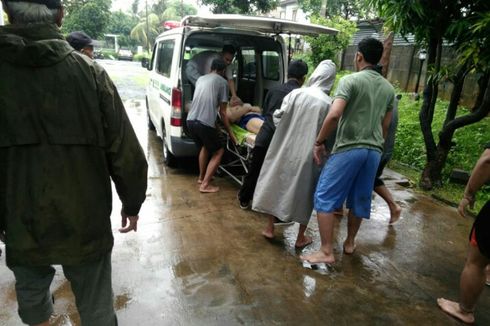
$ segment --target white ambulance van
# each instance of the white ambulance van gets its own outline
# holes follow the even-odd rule
[[[296,35],[336,34],[337,30],[318,25],[298,23],[274,18],[233,15],[212,15],[208,16],[187,16],[181,21],[180,26],[166,31],[158,36],[154,45],[152,57],[147,67],[150,71],[150,79],[146,94],[149,129],[154,129],[163,142],[163,154],[165,163],[170,166],[176,166],[178,157],[197,156],[197,149],[192,139],[188,136],[186,126],[186,115],[192,99],[193,87],[186,77],[185,68],[188,61],[197,53],[210,50],[220,52],[224,44],[232,44],[237,50],[232,66],[237,95],[246,103],[261,106],[269,89],[286,81],[287,66],[291,51],[291,40]],[[281,35],[289,36],[287,44]]]

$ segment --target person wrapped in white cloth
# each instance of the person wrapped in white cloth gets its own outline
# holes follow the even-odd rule
[[[300,224],[295,246],[299,248],[304,247],[312,242],[311,238],[304,235],[313,209],[313,196],[318,178],[322,168],[314,163],[311,149],[332,102],[329,94],[335,80],[336,66],[330,59],[321,62],[312,74],[305,87],[294,90],[284,98],[281,108],[274,113],[274,122],[277,127],[263,164],[254,194],[252,209],[269,215],[267,226],[262,233],[264,237],[270,239],[274,238],[274,224],[277,219],[284,222],[296,222]],[[332,148],[335,139],[328,139],[325,144],[328,151]]]

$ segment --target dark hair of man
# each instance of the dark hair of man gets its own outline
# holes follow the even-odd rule
[[[226,69],[226,64],[223,59],[219,58],[217,58],[213,60],[211,66],[211,71],[218,71],[220,72]]]
[[[368,37],[361,40],[358,45],[358,52],[362,53],[365,61],[371,64],[376,65],[380,61],[383,51],[383,45],[380,41],[372,37]]]
[[[287,77],[290,78],[300,79],[304,77],[308,72],[308,67],[306,63],[302,60],[298,60],[294,60],[290,62],[288,66]]]
[[[233,55],[235,55],[236,51],[235,47],[233,45],[227,44],[225,45],[224,45],[222,49],[222,53],[229,53]]]

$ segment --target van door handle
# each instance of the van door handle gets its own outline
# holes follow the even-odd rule
[[[161,94],[160,93],[160,98],[166,102],[168,104],[170,104],[170,99],[169,99],[165,97]]]

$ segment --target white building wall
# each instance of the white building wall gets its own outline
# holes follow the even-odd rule
[[[269,15],[273,17],[278,18],[290,20],[302,23],[308,23],[310,22],[306,15],[299,7],[296,1],[287,1],[286,3],[282,2],[275,10],[270,12]]]

